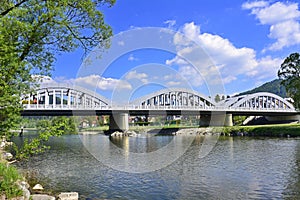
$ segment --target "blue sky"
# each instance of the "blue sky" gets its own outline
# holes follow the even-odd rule
[[[300,9],[297,1],[253,1],[231,0],[154,0],[150,1],[132,0],[117,0],[116,4],[110,8],[104,6],[100,8],[103,12],[107,23],[112,27],[115,37],[120,37],[120,33],[148,27],[166,28],[183,35],[201,47],[215,66],[214,71],[218,71],[218,75],[222,80],[223,90],[215,90],[221,93],[232,94],[250,89],[276,78],[277,72],[284,58],[294,52],[299,52],[300,42]],[[177,49],[179,45],[187,47],[183,40],[177,41],[174,34],[173,43],[177,42],[175,52],[146,48],[127,52],[116,57],[110,65],[104,66],[102,61],[97,64],[102,64],[101,70],[88,70],[82,68],[82,53],[80,49],[75,52],[58,56],[51,82],[72,82],[95,90],[110,99],[120,89],[132,99],[161,88],[170,87],[183,87],[187,86],[209,96],[211,92],[212,85],[208,83],[213,78],[194,69],[192,65],[184,60],[187,55],[182,49]],[[212,70],[206,66],[205,70]],[[144,37],[137,34],[135,37]]]

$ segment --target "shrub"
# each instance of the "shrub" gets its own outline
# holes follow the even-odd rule
[[[9,166],[8,166],[4,163],[0,163],[0,195],[1,195],[5,194],[6,198],[10,199],[11,198],[19,196],[22,196],[22,190],[18,187],[17,182],[17,181],[22,179],[22,178],[15,167]]]

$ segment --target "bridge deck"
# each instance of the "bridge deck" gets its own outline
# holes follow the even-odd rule
[[[26,107],[21,113],[22,116],[78,116],[101,115],[111,115],[115,113],[128,113],[131,115],[189,115],[226,114],[240,115],[251,116],[258,116],[263,115],[274,116],[295,115],[300,114],[300,112],[293,110],[280,109],[266,108],[233,108],[215,107],[211,107],[201,108],[193,107],[155,106],[119,106],[113,107],[107,106],[95,108],[83,107],[58,106],[54,107],[45,107],[34,105],[30,105],[30,107]]]

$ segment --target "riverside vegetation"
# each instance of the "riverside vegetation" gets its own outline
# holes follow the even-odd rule
[[[23,179],[23,178],[19,173],[15,167],[7,165],[5,162],[1,161],[0,164],[0,197],[4,195],[8,199],[10,199],[14,197],[22,196],[23,194],[23,192],[19,187],[17,183],[19,181]]]

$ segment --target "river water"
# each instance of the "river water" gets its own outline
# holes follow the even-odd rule
[[[199,150],[205,143],[205,136],[175,136],[131,137],[113,139],[100,134],[93,135],[65,135],[59,138],[52,138],[49,142],[51,149],[45,153],[33,157],[27,162],[18,163],[18,167],[32,171],[45,181],[45,187],[58,191],[78,191],[81,199],[220,199],[300,199],[300,139],[280,138],[219,137],[211,150],[204,156],[199,156]],[[180,151],[173,151],[171,143],[180,145]],[[141,162],[130,158],[141,156],[145,159]],[[148,154],[159,152],[158,156],[149,158]],[[122,153],[117,157],[115,149],[119,149]],[[139,166],[144,167],[148,171],[139,171]],[[16,142],[21,142],[19,138],[15,138]],[[168,144],[172,152],[168,151]],[[171,156],[178,153],[177,157]],[[160,168],[158,163],[163,163]],[[171,162],[166,162],[170,158]]]

